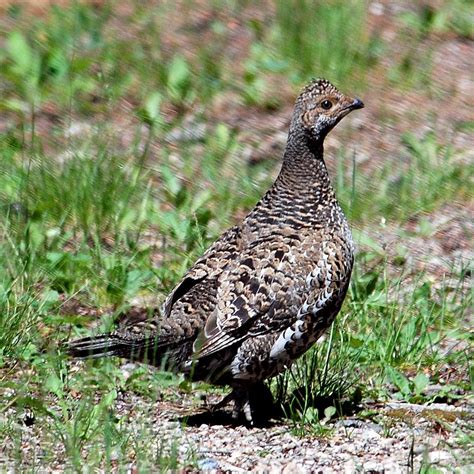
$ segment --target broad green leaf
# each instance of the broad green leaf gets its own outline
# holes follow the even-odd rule
[[[420,372],[416,376],[413,380],[415,390],[416,394],[421,394],[428,385],[429,383],[429,377],[427,377],[424,373]]]
[[[24,35],[20,32],[14,30],[10,35],[7,41],[7,49],[11,58],[16,64],[17,73],[25,77],[31,70],[33,59],[33,52]]]
[[[336,413],[336,408],[333,406],[328,406],[324,411],[324,419],[326,420],[330,420]]]
[[[145,102],[145,111],[149,120],[153,123],[159,122],[160,118],[160,109],[162,101],[162,96],[159,92],[155,91],[148,96]]]
[[[55,374],[50,374],[47,378],[45,382],[45,385],[46,389],[58,396],[61,396],[63,392],[63,384],[60,378]]]
[[[167,85],[171,96],[174,100],[182,100],[186,97],[191,81],[191,72],[187,62],[183,56],[177,55],[173,60],[169,68]]]
[[[388,367],[387,369],[389,377],[392,382],[400,391],[405,397],[411,393],[410,384],[408,378],[403,374],[392,367]]]

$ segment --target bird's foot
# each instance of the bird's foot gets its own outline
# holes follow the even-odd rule
[[[266,385],[260,383],[245,388],[241,387],[234,387],[231,393],[227,395],[219,402],[209,409],[213,412],[225,407],[231,402],[233,402],[232,417],[234,421],[238,421],[242,414],[247,423],[251,426],[267,421],[274,412],[273,398],[270,391]]]
[[[251,425],[253,425],[252,412],[251,408],[250,403],[249,391],[244,389],[239,388],[235,388],[219,402],[216,404],[211,406],[209,411],[214,412],[225,407],[230,403],[233,402],[232,417],[234,421],[238,420],[240,415],[242,414],[245,416],[245,420]]]
[[[208,408],[210,412],[215,412],[223,408],[229,404],[230,402],[234,400],[234,391],[232,391],[228,394],[221,400],[217,403],[212,405],[209,405]]]

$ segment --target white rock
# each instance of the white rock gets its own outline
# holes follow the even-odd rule
[[[428,454],[428,462],[433,464],[438,463],[443,463],[453,462],[454,458],[450,452],[441,450],[435,450],[437,451],[433,451]]]
[[[365,472],[378,473],[383,473],[384,469],[381,464],[375,461],[369,461],[364,463],[363,467]]]
[[[351,459],[348,460],[348,461],[344,463],[344,472],[347,474],[351,474],[355,472],[356,468],[354,461]]]

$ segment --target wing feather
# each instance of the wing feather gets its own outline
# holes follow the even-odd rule
[[[228,263],[234,259],[240,250],[242,241],[242,235],[240,227],[234,226],[226,231],[195,263],[188,271],[166,299],[163,308],[163,318],[169,318],[176,302],[187,296],[199,284],[203,284],[211,286],[217,284],[218,277]],[[194,302],[190,301],[191,305]]]
[[[324,305],[339,295],[337,289],[340,285],[340,281],[346,279],[351,266],[340,268],[340,259],[330,240],[318,240],[313,229],[298,235],[282,236],[281,240],[253,242],[251,247],[244,250],[219,276],[216,308],[207,320],[204,338],[195,355],[199,359],[226,349],[247,338],[285,330],[306,314],[322,310]]]
[[[217,307],[207,320],[204,339],[200,348],[196,347],[196,358],[202,358],[223,350],[253,335],[263,334],[277,330],[282,324],[287,324],[294,306],[295,315],[302,287],[305,283],[303,274],[299,265],[295,265],[293,248],[302,244],[298,236],[287,239],[283,238],[279,241],[265,239],[255,242],[241,253],[239,259],[235,260],[219,275],[217,299]],[[277,318],[285,313],[285,318]]]

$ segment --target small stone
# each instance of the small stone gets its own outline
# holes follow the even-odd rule
[[[363,423],[361,420],[353,419],[343,419],[338,421],[337,421],[335,425],[338,426],[342,426],[348,428],[356,428],[360,427]]]
[[[219,464],[216,460],[207,458],[207,459],[198,460],[197,463],[199,469],[204,470],[216,470],[220,468]]]
[[[450,462],[454,462],[454,457],[447,451],[439,450],[435,450],[437,451],[433,451],[428,454],[428,462],[434,464],[438,463],[442,463],[444,464]]]
[[[364,472],[368,474],[369,473],[376,474],[385,472],[383,466],[381,466],[378,462],[374,461],[369,461],[364,463],[363,468],[364,468]]]
[[[426,449],[426,446],[419,444],[420,445],[416,445],[413,447],[413,451],[414,455],[418,455],[424,453]]]
[[[290,462],[284,466],[280,472],[283,474],[291,474],[295,473],[302,474],[306,474],[308,471],[306,469],[302,468],[301,464],[296,462],[297,461],[292,461]]]
[[[344,472],[347,474],[351,474],[355,472],[356,471],[356,467],[355,462],[351,459],[348,460],[348,461],[344,463]]]
[[[362,437],[363,439],[368,441],[371,440],[375,440],[380,438],[380,437],[379,433],[372,429],[368,429],[364,431],[363,430]]]

